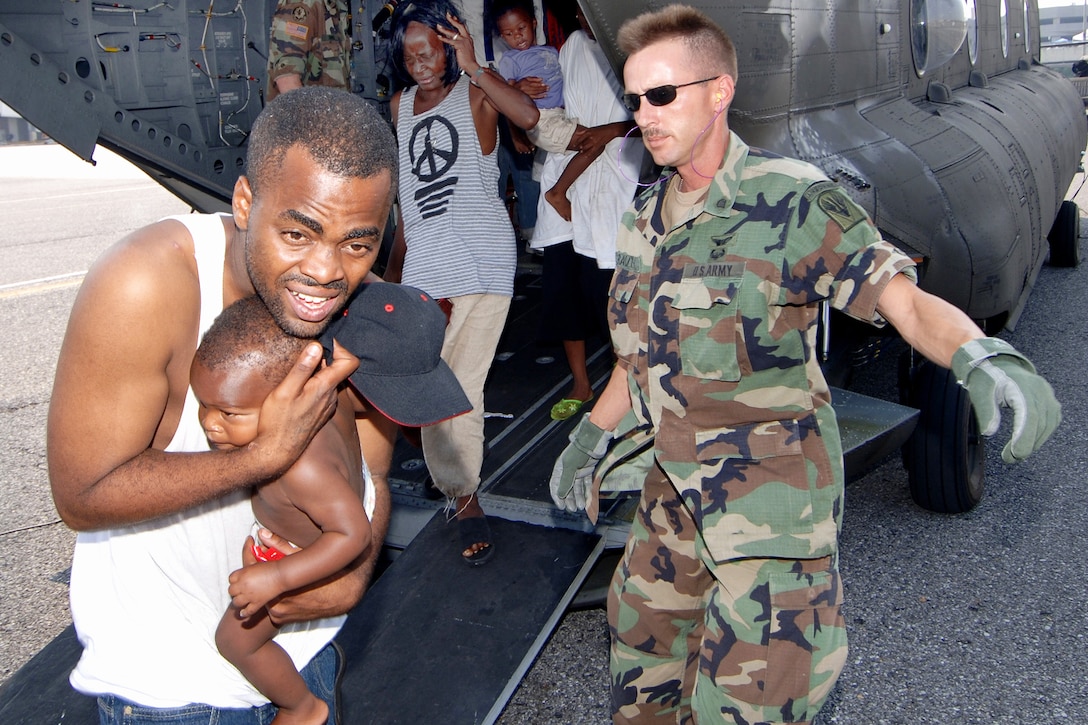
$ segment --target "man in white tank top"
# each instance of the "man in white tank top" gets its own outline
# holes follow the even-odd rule
[[[339,397],[354,394],[341,385],[358,362],[340,348],[320,371],[321,345],[308,345],[294,370],[261,407],[258,439],[243,450],[208,451],[188,389],[188,370],[201,333],[224,306],[256,292],[289,334],[317,337],[368,275],[379,249],[397,180],[395,145],[387,123],[358,96],[310,87],[280,97],[266,108],[252,128],[245,173],[235,185],[231,214],[167,219],[140,229],[113,246],[89,271],[74,305],[59,359],[48,419],[48,458],[52,491],[60,516],[79,533],[73,564],[71,598],[73,617],[85,653],[70,679],[78,691],[98,696],[103,722],[163,722],[206,709],[209,719],[230,708],[233,723],[268,721],[270,705],[218,655],[212,636],[225,606],[228,572],[254,561],[241,553],[250,527],[249,487],[284,473],[332,413]],[[380,544],[336,580],[315,590],[286,597],[269,610],[274,619],[285,624],[282,643],[302,671],[330,686],[335,678],[336,656],[327,644],[367,585]],[[375,541],[381,542],[388,524],[389,500],[386,482],[395,427],[379,415],[359,419],[360,440],[376,484]],[[287,543],[273,536],[261,543],[279,548]]]

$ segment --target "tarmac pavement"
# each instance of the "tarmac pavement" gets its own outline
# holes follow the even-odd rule
[[[1088,720],[1088,607],[1084,607],[1084,560],[1088,547],[1088,507],[1084,505],[1088,428],[1088,263],[1074,269],[1043,268],[1018,328],[1000,334],[1028,355],[1054,386],[1063,407],[1064,422],[1050,442],[1025,463],[1010,467],[1001,461],[997,442],[988,446],[986,496],[976,510],[957,516],[930,514],[911,502],[905,472],[896,456],[848,488],[841,552],[851,650],[846,669],[817,723],[857,725],[923,723],[1062,723]],[[46,412],[58,348],[82,270],[110,243],[139,225],[187,208],[160,188],[99,149],[100,167],[92,170],[58,146],[0,147],[0,204],[7,233],[0,238],[0,402],[0,683],[69,623],[66,581],[74,535],[58,520],[49,495],[44,450]],[[602,609],[569,611],[504,712],[500,724],[608,722],[607,627]],[[867,370],[862,392],[883,394],[894,389],[894,354]],[[1008,434],[1007,421],[997,437],[1002,442]]]

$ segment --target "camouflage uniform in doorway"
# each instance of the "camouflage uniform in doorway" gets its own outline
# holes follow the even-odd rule
[[[613,705],[617,722],[691,721],[751,723],[804,722],[815,716],[841,671],[847,654],[836,541],[841,524],[844,482],[841,443],[829,391],[814,354],[819,303],[824,300],[853,317],[881,326],[876,304],[887,283],[902,271],[914,278],[913,262],[884,241],[863,211],[813,166],[751,148],[731,133],[728,151],[702,202],[665,228],[675,206],[664,203],[675,187],[644,192],[623,219],[609,309],[614,347],[626,367],[635,417],[655,432],[654,459],[608,603],[612,640]]]
[[[272,19],[269,51],[267,102],[279,94],[273,81],[282,74],[299,74],[303,86],[327,86],[349,90],[350,66],[350,28],[348,3],[344,0],[279,0]]]

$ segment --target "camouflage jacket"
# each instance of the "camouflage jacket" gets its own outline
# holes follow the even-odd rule
[[[841,444],[828,388],[814,354],[819,302],[826,300],[849,315],[882,326],[875,306],[888,281],[902,271],[915,278],[914,262],[882,239],[864,211],[813,166],[750,147],[731,133],[727,155],[709,188],[706,201],[672,229],[663,228],[661,189],[653,187],[641,194],[625,215],[617,242],[617,264],[610,294],[609,316],[615,350],[630,372],[628,379],[635,416],[655,431],[654,455],[691,509],[711,555],[718,562],[746,556],[808,558],[834,554],[841,520],[844,479]]]
[[[273,15],[270,33],[267,101],[279,94],[273,81],[283,74],[299,74],[304,86],[315,85],[336,87],[349,91],[350,63],[350,33],[349,10],[346,0],[279,0]]]

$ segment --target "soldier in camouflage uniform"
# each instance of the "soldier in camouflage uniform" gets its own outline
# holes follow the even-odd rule
[[[349,9],[346,0],[279,0],[272,19],[269,49],[268,83],[266,103],[282,92],[306,85],[320,85],[349,90],[350,66],[350,34]]]
[[[593,411],[582,419],[554,469],[550,488],[557,505],[570,510],[595,505],[591,475],[624,415],[655,432],[653,456],[621,565],[617,568],[608,602],[615,722],[807,723],[816,715],[843,668],[847,651],[837,544],[842,515],[844,479],[841,445],[828,387],[814,356],[818,305],[822,300],[854,317],[880,326],[890,321],[909,343],[958,374],[990,434],[996,429],[999,405],[1013,406],[1018,424],[1005,459],[1021,459],[1045,441],[1061,418],[1051,387],[1005,342],[988,337],[957,308],[916,288],[914,262],[882,239],[864,212],[816,167],[749,147],[726,126],[737,75],[735,52],[728,37],[704,15],[686,6],[671,6],[625,23],[617,37],[626,54],[625,97],[654,160],[676,172],[639,196],[622,221],[608,316],[619,363]]]

